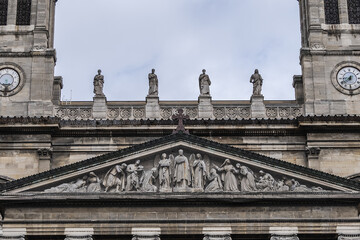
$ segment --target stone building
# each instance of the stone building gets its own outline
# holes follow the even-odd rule
[[[208,240],[253,239],[291,240],[295,239],[360,239],[360,184],[357,180],[360,175],[360,94],[360,0],[299,0],[302,40],[300,56],[302,75],[294,77],[295,100],[281,101],[265,101],[261,94],[262,78],[257,70],[251,77],[255,92],[249,100],[227,101],[213,100],[211,96],[211,81],[205,70],[199,77],[200,94],[197,101],[160,101],[157,90],[158,82],[154,69],[149,75],[149,92],[144,101],[134,102],[107,101],[101,71],[94,77],[94,99],[90,102],[76,102],[66,105],[60,101],[63,79],[53,74],[57,56],[54,47],[54,17],[56,0],[0,0],[0,210],[1,218],[0,239],[66,239],[70,240],[91,239],[204,239]]]

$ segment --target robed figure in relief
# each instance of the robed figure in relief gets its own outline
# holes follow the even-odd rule
[[[140,190],[141,174],[142,174],[144,169],[143,166],[140,165],[140,160],[138,160],[134,163],[136,164],[129,164],[126,169],[127,175],[126,191],[138,191]]]
[[[190,162],[192,162],[192,187],[195,189],[201,190],[203,191],[205,186],[207,174],[207,169],[206,164],[202,157],[202,155],[198,153],[199,154],[192,154],[190,157]]]
[[[235,174],[239,174],[239,170],[234,167],[229,159],[226,159],[222,165],[220,166],[222,167],[218,167],[214,165],[215,169],[219,172],[222,172],[221,178],[224,183],[224,191],[232,192],[236,192],[239,191],[238,187],[238,183],[237,178]]]
[[[179,154],[175,159],[175,164],[174,181],[175,187],[178,189],[186,189],[191,186],[191,171],[188,159],[183,153],[183,150],[179,149]]]
[[[116,187],[115,191],[118,192],[126,191],[125,190],[126,184],[125,186],[126,180],[126,173],[125,173],[127,166],[127,164],[123,163],[123,164],[115,166],[108,171],[105,176],[102,183],[105,188],[105,192],[107,192],[112,188]]]
[[[160,191],[163,192],[171,192],[171,166],[173,161],[174,163],[174,156],[171,154],[168,159],[166,153],[163,153],[161,156],[161,160],[159,161],[158,168],[159,173]]]
[[[223,186],[221,178],[217,173],[216,169],[214,168],[213,167],[210,171],[208,178],[209,183],[208,184],[206,188],[205,187],[205,192],[219,192],[223,191]]]

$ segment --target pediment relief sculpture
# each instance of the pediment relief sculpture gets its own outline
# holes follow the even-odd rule
[[[242,163],[236,160],[228,159],[223,159],[206,153],[194,152],[191,150],[176,149],[176,151],[165,152],[152,157],[154,160],[149,160],[150,157],[131,161],[119,164],[97,171],[88,173],[72,181],[55,186],[43,191],[47,193],[79,193],[83,192],[106,193],[155,192],[167,193],[176,192],[186,192],[190,193],[195,192],[201,193],[224,192],[230,193],[249,192],[315,192],[328,191],[321,187],[292,177],[288,175],[282,175],[278,173],[273,173],[259,167],[250,166]]]

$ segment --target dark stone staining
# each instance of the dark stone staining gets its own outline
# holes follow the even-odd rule
[[[326,24],[340,24],[339,12],[338,1],[339,0],[324,0],[325,10],[325,20]]]
[[[0,0],[0,25],[7,25],[7,20],[8,4],[8,0]]]
[[[351,24],[360,24],[360,0],[348,0],[348,4],[349,22]]]
[[[17,9],[17,14],[16,25],[30,25],[31,13],[31,0],[18,0]]]

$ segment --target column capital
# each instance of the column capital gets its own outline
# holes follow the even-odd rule
[[[216,235],[205,234],[203,240],[232,240],[231,236],[230,234],[226,234]]]
[[[338,236],[338,240],[360,240],[360,234],[355,235],[351,235],[341,234]]]
[[[272,235],[270,240],[298,240],[300,239],[296,236],[298,235]]]

